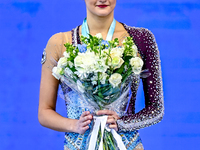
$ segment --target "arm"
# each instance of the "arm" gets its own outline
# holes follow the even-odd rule
[[[64,38],[62,34],[63,33],[60,33],[53,36],[52,36],[47,45],[46,50],[46,60],[42,66],[42,71],[40,89],[39,103],[38,114],[38,118],[41,125],[54,130],[64,132],[68,132],[83,133],[89,128],[88,125],[93,117],[88,113],[90,112],[84,112],[81,116],[79,120],[72,119],[66,118],[58,114],[55,109],[56,107],[57,93],[59,82],[59,81],[52,76],[52,73],[50,68],[54,67],[53,66],[51,59],[52,58],[58,61],[59,57],[60,57],[59,54],[62,53],[63,44],[63,40]]]
[[[124,116],[117,121],[118,127],[120,130],[125,131],[131,131],[150,126],[157,123],[161,121],[164,114],[163,90],[162,83],[161,69],[160,62],[160,58],[158,48],[153,34],[149,31],[143,28],[140,40],[142,39],[139,43],[136,39],[136,43],[138,42],[139,50],[139,52],[143,55],[143,59],[144,63],[143,69],[149,69],[149,70],[151,74],[152,75],[147,78],[142,80],[143,82],[144,91],[145,95],[145,108],[140,111],[140,112],[126,116]]]

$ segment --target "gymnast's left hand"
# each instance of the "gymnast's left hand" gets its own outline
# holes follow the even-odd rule
[[[100,115],[98,116],[103,115],[107,115],[108,116],[107,120],[107,124],[109,124],[109,128],[114,129],[116,131],[118,131],[118,127],[116,121],[120,118],[115,111],[109,110],[100,110],[96,112],[96,115]]]

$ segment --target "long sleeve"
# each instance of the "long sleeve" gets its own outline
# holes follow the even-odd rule
[[[140,111],[137,113],[134,112],[135,102],[135,94],[131,99],[131,104],[129,110],[130,108],[132,109],[132,113],[122,117],[117,121],[119,129],[119,130],[124,131],[131,131],[150,126],[159,122],[162,120],[164,113],[163,91],[162,82],[160,59],[158,48],[153,34],[148,30],[143,28],[132,28],[125,25],[125,27],[129,33],[129,35],[134,38],[133,39],[138,48],[138,50],[144,62],[143,70],[144,69],[148,69],[151,74],[148,78],[142,79],[143,86],[144,90],[145,100],[145,108]]]

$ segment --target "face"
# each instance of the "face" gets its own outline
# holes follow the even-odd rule
[[[85,0],[87,11],[87,13],[90,13],[94,15],[99,16],[101,17],[106,16],[112,13],[113,13],[116,3],[116,0]]]

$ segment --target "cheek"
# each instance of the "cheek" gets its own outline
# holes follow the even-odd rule
[[[96,3],[96,1],[94,0],[85,0],[86,7],[89,8],[94,7]]]
[[[110,3],[113,8],[114,9],[116,5],[116,0],[111,0]]]
[[[112,5],[116,5],[116,0],[111,0],[110,3],[111,1]]]

